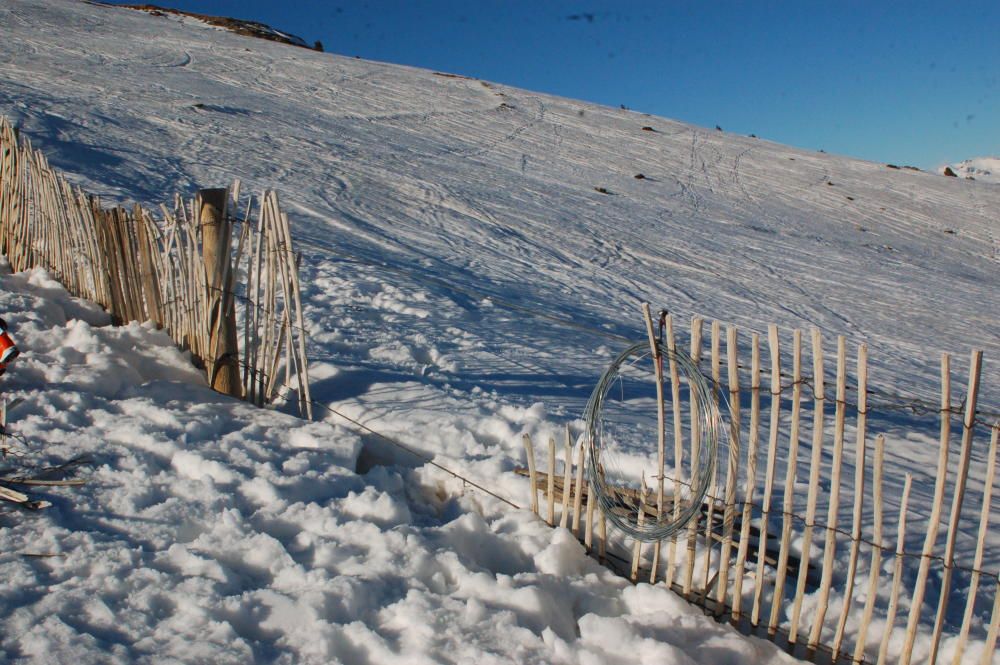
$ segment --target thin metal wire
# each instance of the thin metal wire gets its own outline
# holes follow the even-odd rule
[[[711,382],[700,373],[691,357],[682,351],[670,349],[656,341],[660,355],[677,364],[680,375],[688,384],[692,403],[698,405],[700,417],[699,458],[691,460],[691,475],[695,480],[689,496],[675,517],[672,510],[653,518],[645,514],[640,520],[641,501],[629,501],[621,491],[622,487],[609,480],[614,476],[622,477],[617,471],[615,456],[604,434],[604,411],[607,397],[615,384],[620,383],[622,367],[631,366],[630,359],[648,357],[650,352],[649,342],[634,343],[616,357],[602,375],[590,397],[585,412],[587,427],[589,451],[587,466],[589,489],[596,498],[607,520],[630,537],[646,542],[663,540],[683,529],[700,510],[714,475],[719,439],[723,431],[720,413]],[[659,469],[654,476],[659,477],[663,470]],[[674,501],[680,501],[681,497],[674,497]]]

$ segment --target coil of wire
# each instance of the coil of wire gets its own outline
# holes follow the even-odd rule
[[[644,359],[653,362],[649,341],[634,344],[619,354],[604,372],[589,399],[585,414],[589,449],[587,469],[589,490],[596,499],[607,520],[630,537],[647,542],[662,540],[680,531],[699,513],[713,478],[720,437],[723,431],[719,407],[719,396],[715,395],[711,381],[701,374],[691,357],[680,350],[671,350],[658,341],[658,350],[664,362],[675,364],[681,384],[687,386],[688,403],[687,414],[689,419],[687,429],[690,441],[689,473],[679,475],[687,477],[664,478],[666,469],[660,469],[651,476],[669,482],[675,488],[683,488],[682,492],[673,491],[668,509],[654,511],[645,504],[644,488],[638,492],[624,471],[614,436],[607,432],[609,421],[605,411],[609,394],[616,385],[622,384],[622,371],[632,370]],[[654,427],[652,448],[656,448],[657,438]]]

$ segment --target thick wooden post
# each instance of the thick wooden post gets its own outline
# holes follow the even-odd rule
[[[209,322],[208,355],[205,359],[209,383],[214,390],[236,397],[242,397],[242,387],[240,378],[235,311],[227,313],[223,303],[227,300],[225,296],[231,289],[230,243],[231,237],[231,223],[226,214],[228,189],[201,189],[198,194],[199,208],[199,219],[202,229],[203,253],[211,315]]]

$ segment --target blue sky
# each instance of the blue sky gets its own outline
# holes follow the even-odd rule
[[[851,1],[659,2],[446,0],[418,2],[369,1],[159,0],[179,9],[258,20],[313,41],[320,39],[329,52],[456,73],[525,88],[644,112],[811,149],[929,169],[966,158],[1000,153],[1000,2]]]

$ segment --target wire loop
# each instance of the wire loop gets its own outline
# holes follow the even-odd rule
[[[646,542],[663,540],[682,530],[700,511],[714,475],[720,436],[724,431],[718,401],[726,397],[715,392],[712,383],[700,373],[692,357],[680,350],[671,350],[657,341],[659,354],[678,366],[680,380],[688,385],[692,417],[698,413],[697,444],[698,456],[691,459],[691,476],[694,480],[687,495],[671,497],[673,501],[682,501],[680,509],[664,510],[658,515],[643,509],[645,497],[634,498],[636,493],[613,481],[612,476],[623,478],[615,463],[613,437],[606,435],[604,411],[607,398],[612,388],[620,379],[623,368],[650,354],[649,341],[643,341],[632,345],[615,358],[602,376],[591,395],[586,408],[586,417],[589,452],[587,467],[589,490],[596,498],[607,520],[630,537]],[[652,475],[658,479],[663,472],[662,468]]]

